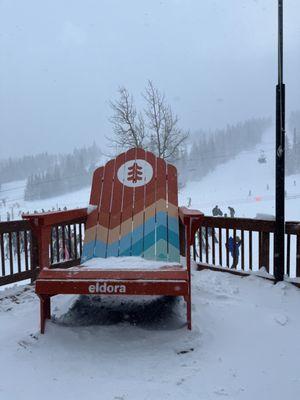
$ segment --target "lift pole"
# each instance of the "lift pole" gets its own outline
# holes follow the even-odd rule
[[[285,245],[284,246],[285,236],[285,86],[283,83],[283,0],[278,0],[278,83],[276,87],[276,159],[276,222],[274,244],[275,251],[274,266],[274,275],[276,281],[282,281],[284,277]]]

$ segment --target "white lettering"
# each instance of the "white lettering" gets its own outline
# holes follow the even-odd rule
[[[121,285],[120,288],[120,293],[126,293],[126,286],[125,285]]]
[[[95,285],[90,285],[88,288],[89,293],[95,293]]]
[[[92,285],[94,284],[88,286],[88,290],[90,294],[99,293],[103,294],[110,293],[108,294],[115,293],[115,294],[122,293],[126,293],[126,286],[124,285],[114,285],[108,284],[105,282],[101,284],[98,282],[97,281],[95,285]]]

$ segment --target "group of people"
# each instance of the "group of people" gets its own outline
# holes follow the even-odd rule
[[[216,205],[212,210],[212,215],[215,216],[221,216],[228,217],[228,213],[224,213],[224,215],[221,209],[220,209],[218,205]],[[234,218],[235,216],[235,209],[233,207],[229,206],[228,207],[230,218]]]

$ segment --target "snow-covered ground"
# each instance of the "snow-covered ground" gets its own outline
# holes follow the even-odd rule
[[[185,302],[181,301],[160,300],[122,303],[109,297],[104,302],[75,296],[57,296],[53,298],[52,321],[47,323],[45,336],[38,333],[38,300],[30,286],[8,289],[0,294],[0,358],[2,362],[0,385],[0,398],[4,400],[51,399],[75,400],[79,399],[128,400],[210,400],[224,398],[236,400],[270,399],[277,400],[294,400],[300,397],[299,343],[300,321],[299,307],[300,291],[288,283],[273,284],[268,281],[254,277],[243,278],[227,274],[208,271],[199,272],[193,271],[193,331],[188,331],[185,326]]]

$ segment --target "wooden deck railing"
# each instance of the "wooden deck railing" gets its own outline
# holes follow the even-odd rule
[[[240,274],[256,273],[272,279],[274,268],[274,240],[275,222],[264,220],[236,218],[209,217],[205,217],[196,237],[193,249],[193,255],[200,268],[210,268],[220,270],[226,270]],[[31,231],[28,221],[21,221],[4,222],[0,223],[0,286],[27,279],[34,280],[38,272],[37,257],[38,248]],[[67,224],[53,226],[51,236],[51,245],[49,249],[49,255],[52,267],[68,268],[79,264],[83,245],[85,218],[71,221]],[[300,222],[286,222],[286,254],[285,271],[286,277],[292,280],[296,278],[300,279]],[[242,240],[238,250],[239,254],[237,265],[233,265],[233,258],[227,245],[230,237],[234,240],[238,237]]]
[[[37,244],[32,233],[29,222],[24,220],[18,220],[20,221],[0,222],[0,286],[24,280],[30,279],[31,281],[35,280],[38,270],[37,259],[38,249]],[[82,251],[82,246],[84,234],[84,230],[85,218],[74,220],[67,224],[53,226],[51,234],[51,244],[49,252],[52,267],[68,268],[79,264]]]
[[[210,266],[216,268],[229,268],[237,272],[245,273],[250,273],[255,272],[259,274],[272,277],[274,272],[274,243],[275,221],[241,218],[234,218],[212,217],[204,217],[203,223],[197,234],[194,247],[194,258],[202,268]],[[286,277],[292,279],[300,277],[300,222],[286,222],[286,257],[284,269]],[[228,244],[230,236],[236,243],[237,238],[241,240],[239,248],[234,246],[233,251],[230,252]],[[238,254],[238,263],[234,263],[234,255],[235,250]]]

